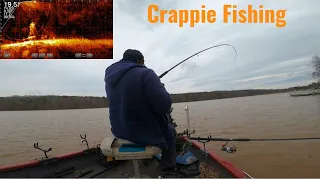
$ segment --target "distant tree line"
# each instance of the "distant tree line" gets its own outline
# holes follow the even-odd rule
[[[225,91],[221,91],[201,92],[190,93],[180,94],[173,94],[171,95],[173,103],[185,102],[200,101],[218,99],[230,98],[241,97],[249,96],[260,95],[276,93],[280,93],[288,91],[283,89],[279,89],[281,90],[243,90]]]
[[[94,108],[98,108],[107,107],[108,103],[105,97],[90,97],[68,96],[11,96],[9,97],[0,97],[0,111],[5,111],[28,110],[47,110],[70,109],[79,109]]]
[[[306,90],[315,89],[319,89],[320,87],[320,80],[319,82],[315,82],[310,84],[306,86],[300,86],[289,88],[290,91],[297,90]]]
[[[11,96],[9,97],[0,97],[0,111],[7,111],[30,110],[47,110],[70,109],[75,109],[98,108],[103,108],[108,107],[108,102],[106,97],[96,97],[64,96]],[[173,103],[185,102],[198,101],[218,99],[239,97],[248,96],[268,94],[275,93],[281,93],[289,90],[238,90],[236,91],[224,91],[202,92],[191,93],[179,94],[173,94],[171,95]]]

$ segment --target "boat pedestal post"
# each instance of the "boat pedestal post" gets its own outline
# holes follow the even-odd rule
[[[140,171],[139,164],[138,160],[132,160],[133,164],[134,172],[134,178],[140,178],[141,180],[142,176],[142,175]]]
[[[188,137],[191,132],[189,131],[191,131],[190,128],[190,121],[189,108],[187,104],[185,107],[186,114],[187,126],[187,135]]]

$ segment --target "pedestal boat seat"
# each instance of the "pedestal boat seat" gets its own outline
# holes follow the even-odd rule
[[[127,140],[121,139],[114,137],[106,137],[102,142],[100,146],[101,151],[103,154],[105,156],[114,158],[116,160],[132,160],[134,171],[134,178],[142,178],[142,176],[139,165],[139,160],[148,159],[150,159],[154,157],[154,156],[162,153],[162,151],[159,147],[148,145],[142,145],[131,142]]]

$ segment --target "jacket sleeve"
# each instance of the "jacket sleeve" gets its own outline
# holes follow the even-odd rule
[[[153,70],[149,69],[149,71],[145,74],[143,84],[144,93],[145,93],[147,100],[152,108],[156,113],[160,115],[164,115],[170,110],[172,103],[171,97],[170,96],[161,82],[159,77],[157,76]]]

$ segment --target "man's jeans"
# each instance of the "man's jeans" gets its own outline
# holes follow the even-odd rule
[[[176,139],[174,138],[170,139],[166,139],[167,143],[168,149],[164,150],[162,150],[162,155],[160,163],[160,166],[164,166],[163,168],[167,169],[167,168],[171,169],[176,167]]]

